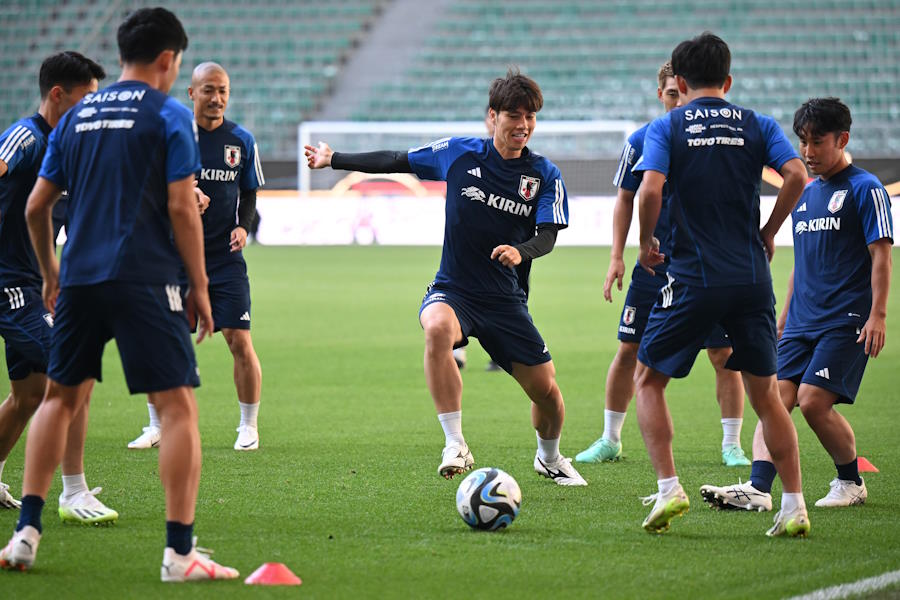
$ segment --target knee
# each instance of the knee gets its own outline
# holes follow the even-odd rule
[[[732,354],[732,348],[708,348],[707,352],[710,362],[717,372],[723,371],[725,368],[725,364]]]
[[[15,414],[26,419],[30,417],[37,409],[43,399],[43,393],[28,393],[26,394],[10,394],[7,401]]]
[[[233,332],[225,337],[233,357],[237,360],[243,362],[252,361],[255,357],[255,353],[248,330],[246,334]]]
[[[422,324],[424,330],[426,346],[426,350],[430,352],[446,350],[451,349],[454,343],[454,328],[452,323],[446,319],[434,319],[426,319]]]
[[[824,398],[819,397],[815,395],[808,395],[803,397],[798,398],[800,408],[805,420],[809,423],[814,423],[819,420],[828,415],[833,408],[833,403]]]
[[[616,359],[620,366],[632,369],[633,371],[636,366],[637,362],[638,344],[627,342],[621,342],[617,351]]]

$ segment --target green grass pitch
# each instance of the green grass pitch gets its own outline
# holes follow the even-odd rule
[[[156,451],[127,451],[125,446],[146,422],[145,399],[128,397],[116,351],[111,345],[104,358],[105,381],[95,389],[86,457],[88,484],[104,486],[100,498],[122,514],[117,525],[106,528],[63,526],[56,517],[58,477],[44,513],[45,533],[33,573],[0,573],[0,597],[47,598],[54,594],[78,598],[233,597],[380,598],[428,597],[575,598],[764,598],[785,597],[894,570],[900,565],[900,454],[897,450],[900,397],[897,374],[900,352],[895,322],[900,311],[898,276],[894,277],[887,348],[869,365],[856,408],[842,409],[855,427],[859,452],[882,470],[866,476],[871,497],[865,506],[846,510],[810,509],[812,532],[807,540],[765,538],[773,513],[715,513],[702,502],[699,485],[748,479],[750,469],[729,469],[719,465],[720,428],[711,368],[702,354],[689,378],[671,383],[668,396],[676,431],[674,450],[679,473],[693,507],[662,537],[645,533],[640,526],[648,511],[637,498],[655,492],[655,480],[631,408],[624,427],[624,460],[616,464],[579,466],[590,486],[571,490],[556,486],[532,472],[535,437],[530,425],[528,400],[508,375],[483,371],[487,357],[474,341],[464,373],[464,431],[479,466],[497,466],[515,476],[523,491],[522,512],[509,530],[497,533],[472,532],[456,514],[454,496],[458,481],[447,482],[436,475],[443,439],[422,375],[422,335],[416,317],[420,299],[438,264],[439,248],[281,248],[253,246],[246,251],[253,290],[253,338],[263,366],[260,451],[240,454],[232,450],[238,417],[230,356],[220,334],[197,347],[203,385],[198,391],[204,463],[196,525],[200,545],[216,549],[215,558],[247,575],[264,562],[284,562],[304,580],[301,588],[257,588],[234,581],[163,587],[157,576],[165,539],[163,495],[157,476]],[[553,354],[567,409],[561,449],[570,457],[587,446],[601,431],[605,374],[616,347],[615,333],[624,291],[610,305],[601,299],[609,249],[559,248],[534,266],[531,311]],[[834,467],[797,410],[805,495],[809,506],[827,491]],[[22,475],[24,437],[7,462],[4,478],[18,494]],[[776,295],[782,297],[791,262],[791,249],[781,248],[774,265]],[[741,440],[747,452],[756,420],[748,404]],[[17,512],[1,511],[0,530],[11,533]]]

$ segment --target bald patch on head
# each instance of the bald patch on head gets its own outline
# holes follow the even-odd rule
[[[215,73],[221,73],[227,77],[227,73],[223,67],[217,63],[213,62],[204,62],[197,65],[193,71],[191,81],[194,86],[207,75]]]

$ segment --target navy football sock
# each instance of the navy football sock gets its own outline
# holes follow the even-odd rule
[[[166,546],[173,548],[176,553],[184,556],[190,553],[192,548],[192,542],[193,524],[186,525],[176,521],[166,521],[167,541]]]
[[[19,531],[26,526],[33,526],[40,534],[42,531],[41,514],[45,501],[37,495],[26,495],[21,500],[20,516],[15,530]]]
[[[776,468],[772,462],[759,460],[754,460],[752,464],[750,481],[754,488],[762,492],[769,493],[771,492],[772,485],[777,474]]]
[[[862,480],[859,475],[858,466],[858,459],[854,457],[854,460],[847,464],[843,465],[835,465],[837,469],[838,479],[850,481],[854,481],[858,485],[862,485]]]

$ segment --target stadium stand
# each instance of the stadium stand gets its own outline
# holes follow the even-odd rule
[[[813,8],[799,0],[727,0],[712,4],[695,0],[519,0],[515,2],[486,2],[482,0],[435,1],[428,6],[439,13],[428,33],[401,50],[409,58],[401,71],[353,95],[343,117],[358,120],[477,120],[483,110],[489,81],[514,63],[540,82],[546,94],[542,119],[625,119],[643,122],[660,114],[654,97],[656,68],[678,41],[708,28],[720,34],[732,46],[735,83],[732,100],[774,115],[787,130],[793,110],[810,95],[838,95],[850,104],[855,120],[852,150],[857,157],[900,156],[900,0],[821,0]],[[326,4],[284,0],[244,0],[237,3],[190,1],[174,7],[191,37],[184,72],[172,94],[185,102],[189,70],[200,60],[218,60],[230,70],[234,95],[228,115],[254,131],[266,160],[296,161],[296,125],[303,120],[321,118],[345,64],[358,57],[360,45],[375,29],[386,26],[384,14],[399,0],[330,0]],[[128,10],[156,2],[119,0],[7,0],[0,16],[0,119],[10,123],[36,106],[35,73],[43,57],[56,49],[76,48],[101,61],[113,78],[117,76],[114,27]],[[618,153],[618,143],[597,149],[606,159]],[[370,68],[378,68],[378,57],[369,59]]]
[[[207,59],[221,62],[230,72],[233,94],[228,116],[253,131],[259,143],[261,155],[268,158],[296,158],[296,125],[314,114],[345,59],[378,14],[384,0],[330,0],[322,5],[288,0],[243,0],[235,3],[192,1],[173,6],[191,38],[182,73],[171,94],[186,103],[190,72],[194,65]],[[0,11],[0,119],[7,123],[33,111],[37,104],[36,74],[43,57],[61,49],[76,49],[100,62],[109,73],[108,83],[119,76],[115,29],[125,14],[135,8],[161,4],[153,1],[91,0],[11,0]]]

